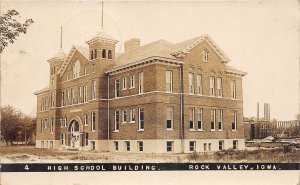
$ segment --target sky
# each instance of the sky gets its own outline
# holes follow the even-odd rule
[[[134,37],[140,38],[142,45],[161,39],[175,43],[199,36],[203,34],[209,34],[213,39],[232,60],[228,64],[248,73],[243,80],[244,110],[244,116],[249,117],[256,116],[256,102],[260,103],[260,115],[263,115],[263,103],[269,103],[271,107],[271,117],[280,120],[288,120],[295,119],[295,115],[299,113],[299,30],[299,2],[290,0],[286,1],[215,1],[173,2],[169,1],[159,2],[104,2],[104,30],[118,40],[117,52],[122,52],[124,42]],[[1,14],[9,9],[16,9],[20,14],[19,20],[31,18],[35,21],[30,27],[26,35],[21,35],[15,43],[6,48],[1,55],[2,79],[1,87],[2,105],[10,104],[20,109],[27,114],[34,115],[36,111],[36,96],[32,93],[49,85],[49,65],[47,61],[59,51],[60,39],[60,26],[63,26],[63,48],[65,52],[69,52],[72,45],[80,45],[87,46],[84,42],[100,30],[101,16],[101,10],[100,1],[2,1],[1,8]]]

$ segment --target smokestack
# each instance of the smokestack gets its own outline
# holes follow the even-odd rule
[[[270,104],[266,103],[264,103],[264,119],[268,121],[270,121]]]

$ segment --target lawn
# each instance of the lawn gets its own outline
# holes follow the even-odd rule
[[[39,149],[32,146],[8,146],[8,147],[0,147],[1,163],[18,163],[22,162],[39,163],[58,163],[79,162],[86,163],[90,162],[105,163],[134,163],[138,162],[145,163],[158,163],[156,162],[179,163],[214,162],[219,162],[217,163],[226,162],[232,163],[239,162],[299,162],[300,156],[300,151],[294,149],[285,154],[282,148],[259,149],[239,151],[229,150],[221,151],[213,153],[208,153],[172,154],[160,154],[114,153],[106,153],[75,151],[64,151],[53,149]]]

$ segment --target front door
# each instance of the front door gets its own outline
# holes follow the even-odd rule
[[[71,124],[71,147],[74,148],[79,148],[80,144],[80,138],[79,125],[77,121],[73,121]]]

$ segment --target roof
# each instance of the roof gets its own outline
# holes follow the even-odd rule
[[[99,32],[85,43],[89,44],[92,43],[98,40],[101,40],[109,42],[117,43],[118,41],[110,35],[102,31]]]
[[[247,75],[247,73],[243,71],[237,69],[231,66],[227,65],[226,66],[226,70],[225,68],[226,73],[233,74],[237,74],[243,76]]]
[[[45,87],[35,92],[34,91],[34,95],[37,95],[42,93],[45,92],[49,91],[49,86]]]

